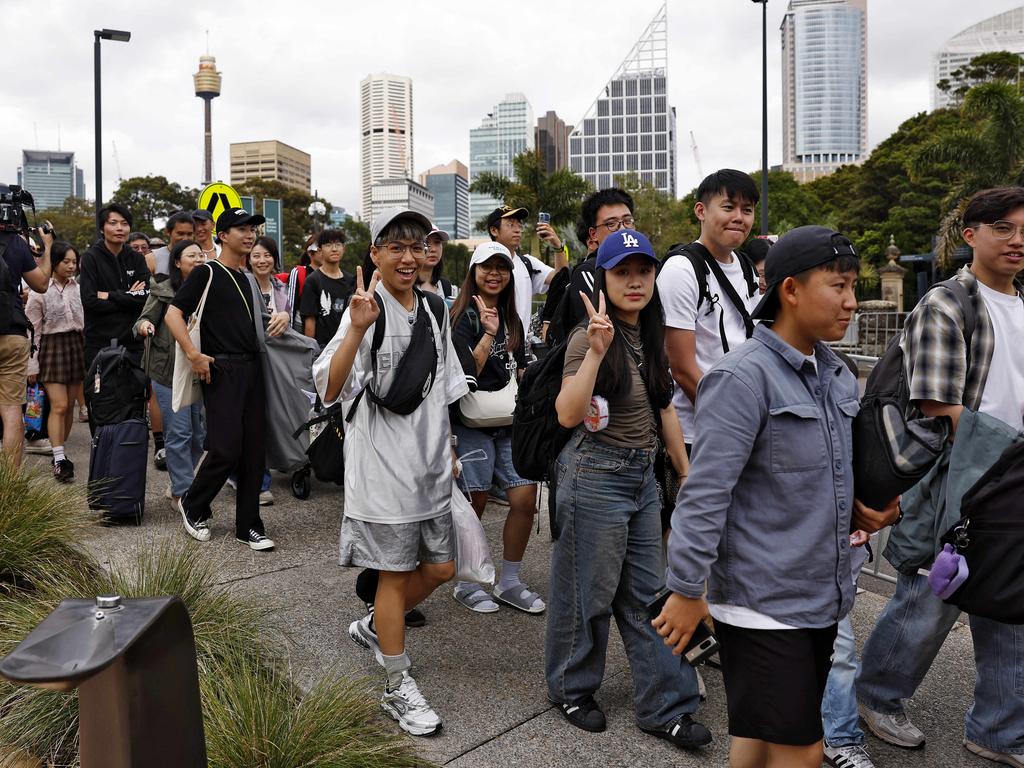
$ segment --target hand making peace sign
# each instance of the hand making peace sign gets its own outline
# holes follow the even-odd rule
[[[589,317],[589,322],[587,328],[587,334],[590,347],[595,353],[603,357],[610,346],[614,336],[614,326],[606,312],[605,296],[602,290],[598,292],[599,303],[597,311],[584,291],[579,292]]]
[[[498,310],[495,308],[488,308],[479,295],[474,295],[473,298],[476,304],[478,314],[480,319],[480,323],[484,331],[494,337],[499,329],[499,321]]]
[[[356,289],[350,301],[349,309],[351,323],[353,328],[364,331],[374,324],[380,313],[380,309],[375,297],[375,290],[379,281],[380,273],[374,269],[369,286],[365,290],[361,266],[356,267]]]

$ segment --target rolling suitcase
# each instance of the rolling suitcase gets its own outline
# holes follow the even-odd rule
[[[106,521],[141,524],[144,510],[148,456],[148,427],[145,419],[133,418],[118,423],[99,426],[92,440],[89,475],[89,508],[102,512]]]

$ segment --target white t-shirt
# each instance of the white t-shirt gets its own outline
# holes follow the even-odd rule
[[[1019,296],[1000,293],[978,281],[980,292],[993,325],[994,339],[993,355],[979,410],[1004,422],[1018,430],[1024,429],[1024,346],[1024,303]]]
[[[715,275],[711,273],[707,275],[708,292],[711,297],[719,296],[718,303],[713,305],[707,299],[697,308],[699,289],[696,275],[689,259],[683,256],[674,256],[665,263],[657,279],[659,294],[664,308],[667,327],[695,331],[697,366],[705,373],[724,355],[719,326],[719,316],[724,310],[724,320],[727,342],[731,351],[746,341],[746,329],[742,317],[725,292],[721,290]],[[754,296],[747,297],[748,287],[738,258],[733,252],[730,264],[719,263],[723,272],[747,307],[748,313],[754,310],[761,297],[755,285]],[[680,387],[676,386],[673,398],[686,443],[692,443],[694,436],[694,415],[693,404]]]
[[[386,313],[386,333],[377,355],[377,374],[374,380],[371,357],[372,325],[363,336],[350,373],[336,401],[325,401],[331,359],[351,327],[350,310],[346,309],[337,332],[314,363],[313,374],[317,391],[327,407],[341,400],[347,417],[353,399],[371,382],[375,393],[384,398],[392,385],[396,369],[411,340],[416,313],[426,310],[434,330],[438,362],[431,391],[415,410],[405,417],[373,404],[367,396],[362,399],[351,422],[346,424],[344,446],[345,474],[344,514],[352,519],[375,523],[396,524],[422,521],[449,513],[452,488],[449,406],[469,391],[461,365],[452,344],[447,316],[440,332],[432,315],[419,304],[411,314],[382,286],[376,287]]]
[[[532,300],[534,295],[546,293],[548,289],[547,278],[555,270],[531,255],[520,256],[516,253],[513,257],[513,273],[516,308],[523,326],[524,338],[527,338],[532,314]],[[524,258],[532,264],[533,274],[527,268],[523,261]]]

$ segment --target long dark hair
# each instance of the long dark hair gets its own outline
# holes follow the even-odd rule
[[[180,288],[183,282],[183,277],[179,263],[181,254],[190,246],[199,244],[193,240],[184,240],[176,243],[171,249],[169,255],[169,270],[168,270],[171,288],[176,291]]]
[[[522,326],[515,305],[515,282],[512,267],[509,264],[509,282],[498,296],[497,303],[500,315],[504,322],[507,345],[507,349],[510,354],[518,350],[523,343],[523,337]],[[473,299],[479,292],[476,280],[476,272],[478,265],[474,265],[470,268],[450,313],[452,329],[456,327],[462,316],[469,309],[475,310],[475,303]]]
[[[640,336],[644,352],[644,364],[642,373],[650,400],[657,408],[664,408],[671,402],[673,382],[665,349],[664,332],[664,311],[656,283],[652,298],[639,314]],[[616,329],[612,344],[601,363],[595,385],[595,391],[613,402],[628,394],[631,384],[630,352],[625,341],[615,305],[611,303],[605,290],[605,269],[599,267],[596,271],[593,295],[597,297],[599,291],[605,291],[607,313]]]
[[[269,252],[272,257],[274,265],[271,270],[271,277],[273,277],[273,273],[281,262],[278,247],[275,239],[267,236],[261,236],[256,241],[254,246],[261,246]],[[250,255],[251,258],[251,250]]]
[[[76,257],[76,266],[75,275],[78,276],[80,269],[80,263],[81,259],[78,250],[70,242],[64,241],[55,241],[51,247],[51,265],[54,267],[66,258],[67,252],[70,251],[74,253]]]

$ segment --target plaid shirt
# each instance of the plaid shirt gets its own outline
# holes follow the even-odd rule
[[[973,411],[978,410],[991,364],[995,342],[993,327],[974,275],[966,265],[954,276],[966,289],[975,311],[976,323],[971,342],[969,369],[964,334],[964,311],[955,295],[945,287],[934,288],[924,296],[906,320],[901,343],[904,353],[911,403],[927,400],[954,405],[961,404]],[[1020,295],[1022,286],[1016,284]]]

